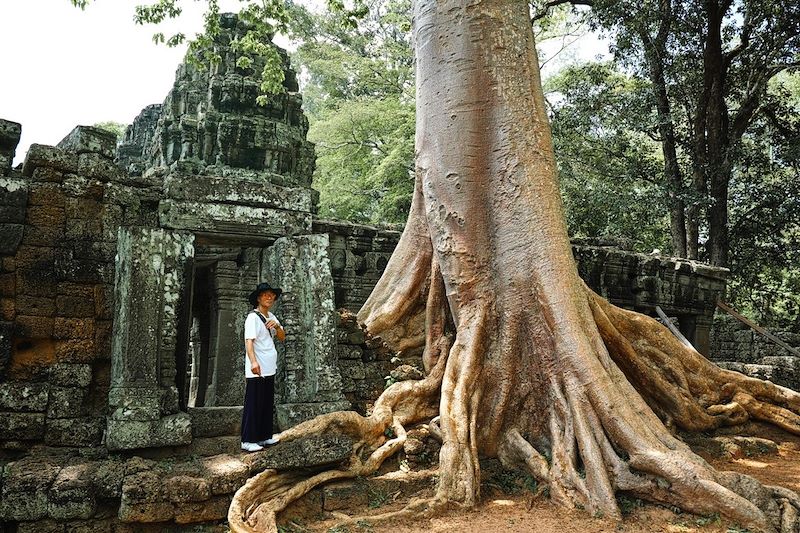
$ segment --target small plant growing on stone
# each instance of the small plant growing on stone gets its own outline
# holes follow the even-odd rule
[[[617,495],[617,500],[620,510],[623,515],[627,515],[633,512],[635,508],[644,506],[644,502],[638,498],[634,498],[624,494]]]
[[[382,489],[374,488],[370,488],[368,491],[369,500],[368,505],[370,509],[375,509],[380,507],[387,503],[390,499],[390,495]]]
[[[698,526],[704,526],[712,524],[719,524],[721,521],[719,513],[715,513],[710,515],[697,518],[696,522]]]

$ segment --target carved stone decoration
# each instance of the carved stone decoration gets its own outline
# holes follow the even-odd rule
[[[179,67],[174,85],[166,99],[153,136],[143,153],[152,168],[168,168],[170,173],[221,175],[231,174],[256,174],[277,185],[310,187],[314,165],[314,145],[306,140],[308,122],[301,109],[302,101],[294,71],[290,67],[287,53],[275,45],[275,49],[282,59],[284,74],[283,92],[269,96],[266,105],[257,104],[264,61],[256,60],[248,69],[236,68],[236,54],[229,44],[234,40],[243,37],[247,30],[246,24],[233,14],[223,14],[220,18],[221,32],[213,44],[214,50],[223,60],[206,71],[186,62]]]
[[[178,413],[178,394],[175,382],[176,372],[175,359],[179,300],[184,289],[185,270],[194,253],[193,234],[146,228],[122,228],[119,233],[115,291],[116,302],[112,340],[112,369],[106,444],[109,449],[128,449],[185,444],[191,441],[190,419],[186,413]]]
[[[215,307],[212,314],[212,349],[215,354],[212,384],[213,397],[208,398],[206,405],[221,406],[233,406],[242,405],[245,387],[244,362],[245,357],[243,336],[244,324],[249,308],[247,297],[257,283],[258,256],[254,263],[247,260],[242,268],[233,261],[219,261],[212,270]]]
[[[279,427],[283,429],[320,414],[336,410],[350,409],[350,403],[343,398],[341,377],[335,351],[335,317],[333,283],[328,256],[328,235],[309,235],[277,239],[273,246],[264,251],[262,262],[262,279],[281,287],[284,292],[273,310],[287,330],[286,343],[279,343],[278,377],[276,381],[276,408]]]

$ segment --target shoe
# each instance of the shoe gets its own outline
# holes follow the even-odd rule
[[[258,443],[244,442],[241,443],[241,448],[243,451],[252,452],[259,451],[264,449],[263,446]]]
[[[259,445],[263,447],[269,446],[277,444],[280,440],[280,438],[278,437],[273,436],[272,438],[264,440],[265,441],[259,441],[258,444]]]

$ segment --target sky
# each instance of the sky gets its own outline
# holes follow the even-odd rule
[[[69,0],[0,0],[0,48],[3,52],[3,61],[0,67],[0,118],[22,123],[22,137],[17,149],[14,165],[22,162],[31,143],[55,145],[76,126],[111,121],[128,124],[148,105],[163,102],[174,81],[175,72],[185,53],[185,47],[170,48],[152,43],[151,36],[157,29],[153,26],[137,26],[133,21],[134,7],[143,0],[95,0],[83,11],[72,6]],[[182,2],[185,10],[181,18],[158,30],[168,35],[177,28],[190,36],[201,29],[203,2]],[[591,58],[607,50],[606,46],[591,35],[576,43],[557,61],[546,64],[545,73],[564,61]],[[240,4],[239,0],[220,0],[222,11],[235,11]],[[545,50],[559,50],[562,43],[549,43]]]
[[[137,26],[133,21],[134,7],[142,0],[95,0],[83,11],[72,6],[69,0],[0,0],[0,50],[4,51],[0,74],[0,118],[22,123],[22,137],[16,153],[15,164],[22,162],[31,143],[55,145],[76,126],[111,121],[129,124],[147,104],[162,103],[174,81],[175,72],[185,53],[185,47],[172,49],[152,42],[151,37],[156,30],[154,26]],[[202,2],[185,2],[186,9],[180,21],[181,29],[189,36],[202,28]],[[222,7],[231,10],[240,2],[223,0]]]

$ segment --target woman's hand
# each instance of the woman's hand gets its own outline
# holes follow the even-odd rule
[[[256,360],[255,362],[251,363],[251,370],[253,374],[260,377],[261,373],[261,369],[259,364]]]

